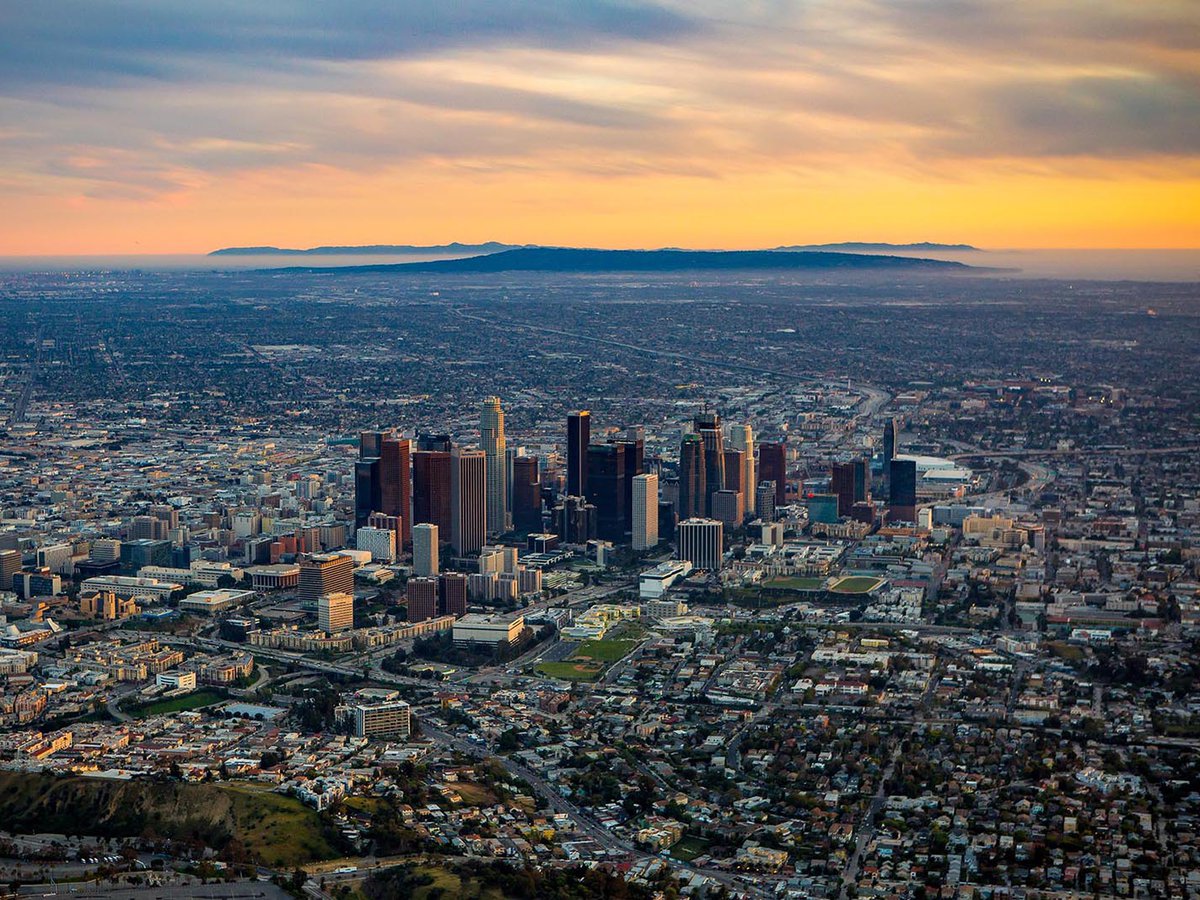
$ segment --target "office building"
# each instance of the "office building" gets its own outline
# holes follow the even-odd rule
[[[354,621],[354,599],[352,594],[347,592],[333,592],[324,594],[317,598],[318,626],[321,631],[330,634],[334,634],[353,629]]]
[[[538,456],[518,456],[512,462],[512,517],[515,530],[527,533],[538,533],[542,531],[542,491]]]
[[[503,412],[500,399],[495,396],[488,396],[482,403],[480,428],[481,444],[486,460],[486,529],[489,534],[499,534],[508,530],[508,492],[506,476],[506,441]]]
[[[596,507],[581,497],[566,496],[555,509],[554,526],[556,532],[565,544],[583,545],[597,536],[598,528],[598,516]]]
[[[768,522],[773,521],[776,516],[776,508],[777,490],[775,481],[767,480],[759,483],[755,492],[756,498],[756,508],[758,517]]]
[[[419,523],[413,527],[413,571],[416,576],[429,577],[439,575],[439,530],[437,525],[429,523]]]
[[[358,528],[355,535],[357,549],[370,552],[372,561],[390,564],[395,562],[397,554],[397,536],[394,530],[386,528],[367,527]]]
[[[400,535],[396,551],[400,551],[411,544],[411,441],[387,434],[381,439],[378,475],[380,482],[380,505],[377,509],[387,515],[397,518],[400,523]]]
[[[123,543],[121,547],[121,567],[123,571],[133,573],[147,566],[171,566],[172,560],[172,547],[170,541],[157,539],[135,539]]]
[[[348,717],[354,736],[368,739],[377,738],[407,738],[411,732],[411,706],[401,699],[378,703],[355,705],[349,707]]]
[[[657,546],[659,538],[658,533],[659,501],[658,476],[654,474],[639,474],[632,479],[632,546],[634,550],[643,551]]]
[[[359,459],[378,459],[381,454],[381,447],[384,434],[381,432],[373,432],[366,431],[360,432],[359,447]]]
[[[694,417],[694,427],[704,446],[705,489],[704,496],[704,515],[708,516],[712,515],[712,496],[717,491],[725,489],[725,461],[720,416],[714,412],[704,411]]]
[[[832,524],[838,522],[838,495],[830,493],[814,494],[808,498],[807,504],[810,523]]]
[[[883,437],[883,460],[886,473],[888,465],[896,456],[898,447],[897,442],[898,425],[896,419],[889,417],[885,423]]]
[[[567,456],[566,495],[571,496],[582,497],[587,495],[587,448],[590,442],[590,411],[582,410],[568,415],[567,424]]]
[[[636,426],[626,429],[625,437],[615,442],[625,448],[624,454],[623,499],[624,521],[623,530],[624,534],[631,534],[633,526],[633,510],[632,499],[634,478],[644,473],[644,429]]]
[[[890,486],[889,519],[893,521],[916,522],[917,489],[917,469],[915,460],[894,458],[889,463],[889,480]]]
[[[413,524],[425,523],[437,525],[440,535],[448,536],[452,534],[452,456],[449,447],[449,439],[441,440],[442,435],[435,438],[422,438],[418,440],[418,450],[412,454],[413,482],[412,486]]]
[[[757,476],[760,484],[767,481],[774,482],[776,489],[774,504],[775,510],[787,504],[786,492],[787,488],[787,448],[785,443],[775,442],[767,442],[759,445],[759,455]]]
[[[525,627],[524,616],[520,614],[514,615],[492,614],[493,615],[469,614],[459,619],[454,623],[452,635],[455,643],[466,644],[483,644],[493,646],[516,643],[520,639]]]
[[[380,462],[378,458],[357,460],[354,465],[355,501],[355,524],[359,527],[366,525],[371,513],[381,508],[381,482],[379,476]]]
[[[619,543],[624,540],[626,524],[626,507],[625,502],[627,446],[622,443],[591,444],[587,449],[587,500],[596,507],[599,537]]]
[[[476,554],[486,541],[487,529],[487,459],[484,451],[455,448],[451,452],[451,503],[452,519],[451,542],[458,555]]]
[[[719,570],[722,562],[724,529],[720,521],[704,518],[692,518],[679,523],[676,530],[677,558],[691,562],[696,569],[715,571]]]
[[[713,518],[721,522],[727,528],[733,529],[741,525],[744,515],[743,501],[741,491],[726,489],[712,493]]]
[[[443,615],[452,615],[458,617],[465,615],[467,611],[468,591],[468,576],[462,573],[445,573],[439,577],[439,594],[440,610]]]
[[[838,496],[838,516],[849,516],[855,504],[867,501],[868,466],[866,461],[861,459],[840,463],[834,463],[831,467],[831,492]]]
[[[13,549],[0,550],[0,591],[8,591],[13,589],[13,576],[22,569],[22,555],[19,550]]]
[[[299,561],[299,579],[297,589],[297,597],[302,601],[314,601],[323,595],[334,593],[351,593],[353,589],[353,578],[354,562],[348,555],[333,553],[331,554],[314,554]]]
[[[756,490],[758,483],[756,473],[754,433],[750,424],[736,424],[730,426],[729,434],[731,447],[741,452],[741,462],[740,485],[743,495],[746,515],[754,515],[756,511]],[[726,474],[729,478],[729,462],[727,458],[726,467]]]
[[[413,623],[425,621],[436,617],[438,613],[439,587],[439,579],[432,577],[414,577],[409,579],[406,593],[407,597],[408,621]]]
[[[707,492],[706,477],[706,455],[704,443],[698,434],[686,434],[682,439],[680,453],[677,513],[680,519],[686,519],[704,516]]]
[[[73,546],[67,543],[40,546],[36,552],[36,565],[40,568],[49,568],[52,572],[62,575],[70,575],[72,571]]]

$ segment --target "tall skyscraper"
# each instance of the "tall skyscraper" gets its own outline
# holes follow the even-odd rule
[[[787,457],[786,444],[781,442],[767,442],[759,445],[759,457],[757,478],[760,484],[765,481],[773,481],[776,487],[775,508],[786,506],[787,468]]]
[[[897,451],[897,437],[898,427],[895,418],[888,418],[884,425],[883,446],[883,456],[884,470],[886,474],[888,464],[895,458]]]
[[[538,456],[520,456],[513,460],[512,475],[512,514],[514,529],[528,533],[535,533],[542,531],[542,512],[541,482]]]
[[[686,434],[682,439],[680,453],[677,514],[680,520],[700,517],[704,514],[706,491],[706,464],[704,443],[698,434]]]
[[[383,480],[379,478],[380,463],[379,455],[382,450],[384,434],[379,431],[364,431],[359,436],[359,461],[354,463],[354,527],[359,528],[365,525],[372,512],[383,511]]]
[[[738,448],[728,447],[724,450],[725,462],[725,489],[735,491],[743,496],[743,510],[745,505],[745,497],[748,486],[742,480],[745,474],[744,457],[744,452]]]
[[[380,457],[381,453],[381,444],[385,433],[379,432],[364,431],[360,433],[359,456],[360,459],[376,459]]]
[[[619,542],[624,540],[627,517],[625,499],[627,445],[620,443],[590,444],[587,449],[587,472],[588,500],[596,507],[599,536],[604,539]]]
[[[632,533],[633,525],[633,479],[646,471],[644,459],[644,429],[636,427],[627,429],[625,437],[616,442],[625,447],[625,466],[623,488],[623,502],[625,519],[623,530],[627,533]]]
[[[704,518],[693,518],[680,522],[677,527],[677,559],[691,561],[694,567],[716,572],[721,566],[723,550],[723,527],[720,521]]]
[[[584,410],[567,415],[567,461],[566,492],[568,496],[586,496],[587,488],[587,448],[590,442],[590,411]]]
[[[732,448],[742,451],[742,461],[741,486],[744,499],[745,511],[747,515],[754,515],[756,511],[756,490],[758,483],[755,461],[755,444],[753,430],[749,424],[735,424],[730,427],[730,441]],[[726,464],[728,477],[728,459]]]
[[[451,452],[451,485],[452,533],[451,542],[459,555],[476,554],[486,542],[487,526],[487,458],[483,450],[465,450],[455,447]]]
[[[411,441],[387,434],[381,439],[378,476],[380,481],[380,511],[398,518],[400,522],[400,550],[411,543],[412,512],[411,507]]]
[[[436,525],[443,536],[450,535],[452,530],[452,462],[448,439],[446,439],[446,449],[420,449],[412,455],[413,473],[413,512],[412,517],[414,524],[427,523]],[[419,448],[426,442],[418,442]]]
[[[725,489],[725,465],[723,441],[720,418],[716,412],[704,411],[694,416],[694,426],[704,445],[705,457],[705,478],[704,515],[711,516],[712,504],[712,496],[716,491]]]
[[[838,516],[849,516],[855,504],[867,501],[869,496],[869,462],[863,458],[836,464],[831,467],[831,491],[838,496]]]
[[[849,516],[856,501],[855,481],[856,471],[856,464],[852,462],[843,462],[841,463],[833,463],[831,467],[831,492],[838,497],[837,508],[839,516]]]
[[[352,629],[354,620],[354,599],[352,594],[347,592],[333,592],[319,596],[317,601],[318,615],[318,626],[321,631],[331,634]]]
[[[425,577],[436,576],[439,572],[439,530],[437,525],[429,523],[419,523],[413,527],[413,570],[415,575]]]
[[[659,501],[658,478],[657,474],[637,474],[632,480],[632,546],[634,550],[646,550],[657,546],[659,539],[658,531]]]
[[[495,396],[488,396],[483,402],[481,409],[481,446],[486,456],[487,502],[486,508],[487,520],[486,525],[488,534],[499,534],[509,530],[506,473],[506,441],[503,412],[500,399]]]
[[[889,464],[889,475],[890,487],[889,518],[895,521],[916,522],[917,486],[917,477],[916,462],[912,460],[893,458]]]

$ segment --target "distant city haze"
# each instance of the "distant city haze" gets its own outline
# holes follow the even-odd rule
[[[998,250],[986,249],[978,251],[890,251],[898,255],[957,261],[968,265],[1013,270],[996,276],[1068,279],[1200,282],[1200,249],[1154,249],[1140,250],[1118,249],[1012,249]],[[299,256],[258,255],[214,256],[203,254],[161,254],[127,255],[96,255],[0,256],[0,271],[25,272],[115,270],[180,271],[222,271],[303,266],[356,266],[462,258],[466,254],[342,255]]]

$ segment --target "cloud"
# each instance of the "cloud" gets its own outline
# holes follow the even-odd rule
[[[562,0],[476,0],[208,2],[63,0],[52,5],[0,1],[0,191],[13,197],[77,196],[147,202],[197,191],[219,191],[238,176],[274,174],[299,186],[333,170],[362,175],[450,170],[471,177],[618,179],[675,176],[713,180],[780,173],[827,181],[877,172],[929,182],[1021,166],[1044,173],[1108,172],[1113,160],[1170,178],[1200,161],[1200,27],[1191,0],[1065,2],[1061,0],[753,0],[738,5],[722,0]]]

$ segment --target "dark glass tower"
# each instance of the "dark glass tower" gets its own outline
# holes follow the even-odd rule
[[[688,434],[683,437],[680,452],[678,495],[678,516],[681,521],[686,519],[705,516],[706,482],[705,447],[702,438],[696,434]]]
[[[568,496],[587,496],[587,449],[590,442],[590,411],[584,410],[567,415],[567,465],[566,492]]]
[[[776,487],[775,504],[776,508],[786,505],[787,470],[786,453],[786,444],[778,442],[765,442],[759,444],[759,460],[757,477],[759,482],[773,481]]]
[[[624,540],[626,524],[626,477],[627,445],[619,443],[589,445],[587,449],[587,500],[596,507],[598,535],[603,539],[618,542]]]
[[[542,532],[542,508],[541,483],[537,456],[518,456],[513,461],[512,493],[513,497],[512,515],[515,529],[529,533]]]
[[[720,418],[716,412],[705,411],[694,416],[694,426],[704,445],[705,457],[705,486],[703,515],[712,516],[712,494],[725,488],[725,460]]]

